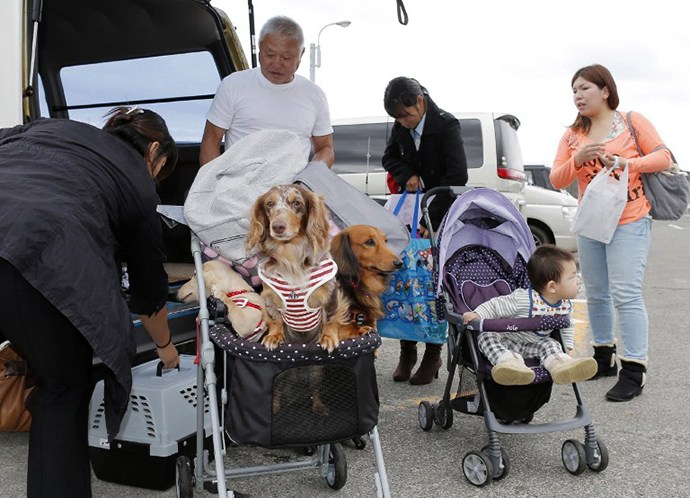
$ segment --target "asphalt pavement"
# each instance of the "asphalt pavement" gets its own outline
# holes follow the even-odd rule
[[[392,382],[392,373],[397,362],[398,346],[396,341],[386,339],[376,367],[381,404],[378,426],[392,497],[541,497],[564,496],[614,497],[690,497],[687,413],[690,409],[688,366],[690,331],[687,314],[690,297],[690,271],[687,254],[690,243],[690,215],[676,222],[654,222],[652,245],[645,278],[644,291],[650,319],[650,358],[647,384],[641,396],[628,403],[607,402],[603,395],[616,381],[612,377],[579,384],[584,400],[592,415],[596,432],[608,448],[610,464],[605,471],[598,473],[587,470],[580,476],[573,476],[566,471],[561,460],[560,448],[566,439],[584,440],[583,429],[540,435],[500,435],[501,444],[512,462],[509,476],[482,488],[475,488],[464,479],[461,466],[463,457],[469,450],[479,450],[489,441],[482,418],[455,412],[454,425],[448,431],[436,426],[429,432],[423,432],[418,426],[417,405],[422,400],[439,401],[447,373],[444,365],[439,379],[426,387]],[[315,470],[227,481],[229,488],[254,498],[273,497],[376,497],[374,477],[375,461],[371,443],[362,451],[348,444],[345,448],[348,465],[346,486],[338,492],[333,491]],[[28,434],[0,433],[0,497],[15,498],[25,496]],[[227,467],[276,463],[305,457],[291,450],[267,450],[259,448],[230,448],[226,460]],[[574,415],[576,403],[571,386],[554,386],[551,401],[535,414],[535,423],[567,419]],[[164,493],[102,482],[93,476],[92,487],[94,497],[175,497],[174,487]],[[576,355],[590,355],[591,351],[585,303],[577,302]],[[215,496],[205,491],[194,496]]]

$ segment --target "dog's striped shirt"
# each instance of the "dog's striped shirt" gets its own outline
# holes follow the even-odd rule
[[[264,274],[260,265],[258,272],[261,280],[280,296],[283,303],[283,309],[281,313],[284,322],[294,331],[305,332],[313,330],[321,323],[323,308],[313,309],[308,306],[308,299],[316,289],[328,281],[335,278],[338,267],[332,259],[328,258],[322,260],[319,265],[311,269],[308,281],[305,285],[296,286],[288,282],[278,273],[271,275]]]

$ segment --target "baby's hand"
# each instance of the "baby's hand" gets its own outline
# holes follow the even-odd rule
[[[468,312],[463,314],[463,324],[468,324],[470,321],[479,320],[482,318],[476,313],[474,312]]]

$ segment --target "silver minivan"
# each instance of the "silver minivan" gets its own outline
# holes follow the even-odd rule
[[[459,119],[468,164],[469,186],[484,187],[496,190],[507,196],[520,211],[524,213],[524,198],[523,194],[525,177],[523,162],[517,132],[520,122],[516,117],[508,114],[484,113],[452,113]],[[361,191],[373,197],[381,199],[389,195],[386,179],[386,173],[382,166],[381,161],[394,120],[388,117],[373,117],[333,121],[335,160],[333,170],[349,183]]]

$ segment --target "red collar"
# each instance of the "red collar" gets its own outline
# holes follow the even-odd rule
[[[230,298],[237,296],[237,295],[249,292],[248,290],[239,290],[241,291],[236,291],[227,293],[226,295],[229,299]]]

